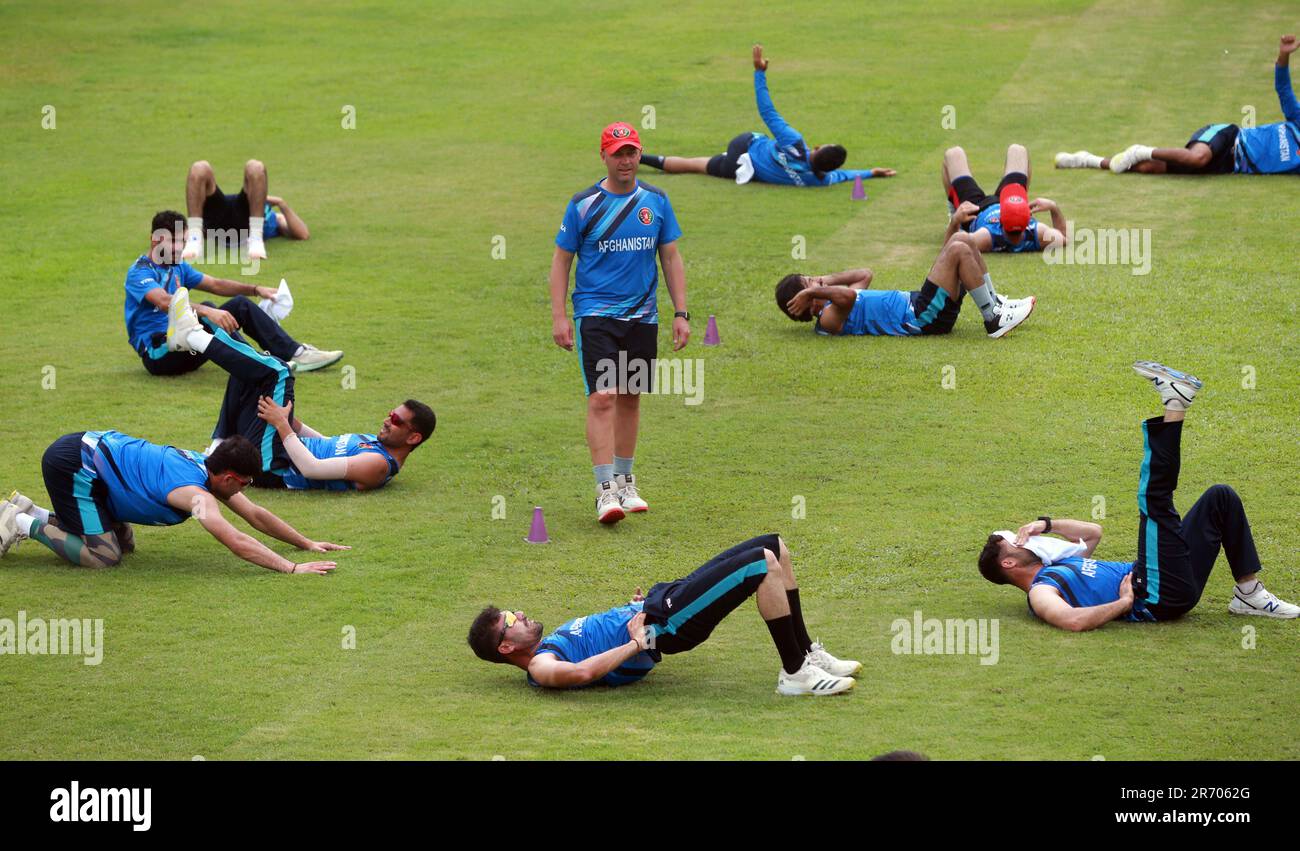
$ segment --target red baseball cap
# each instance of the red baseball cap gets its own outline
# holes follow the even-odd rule
[[[616,122],[606,127],[603,131],[601,137],[600,149],[601,153],[607,153],[628,145],[635,147],[638,151],[643,150],[636,130],[630,125],[624,122]]]
[[[1026,187],[1018,184],[1009,184],[1004,186],[999,195],[1001,223],[1004,231],[1024,231],[1028,226],[1031,219]]]

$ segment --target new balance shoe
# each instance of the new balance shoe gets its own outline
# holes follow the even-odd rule
[[[819,641],[812,644],[811,649],[806,658],[808,662],[834,676],[841,677],[852,677],[859,673],[862,667],[861,662],[850,660],[840,660],[830,654]]]
[[[295,374],[313,371],[327,367],[339,361],[344,355],[343,350],[332,350],[328,351],[320,350],[311,345],[304,344],[301,352],[294,357],[289,363],[290,368]]]
[[[854,687],[856,681],[850,678],[834,676],[813,664],[806,658],[804,663],[796,673],[789,674],[782,670],[778,676],[777,693],[786,696],[811,695],[816,696],[831,695],[846,692]]]
[[[1152,157],[1153,147],[1134,144],[1122,152],[1111,157],[1109,165],[1111,171],[1117,174],[1125,172],[1131,169],[1140,162],[1150,161]]]
[[[1035,297],[1031,296],[1021,299],[1000,299],[995,317],[984,322],[988,337],[996,339],[1004,336],[1028,318],[1032,312],[1036,303]]]
[[[1300,617],[1300,607],[1278,599],[1264,588],[1261,582],[1257,582],[1253,592],[1244,596],[1239,589],[1234,589],[1234,595],[1229,605],[1229,612],[1233,614],[1262,616],[1283,619],[1291,619]]]
[[[1175,410],[1186,411],[1190,406],[1196,394],[1203,386],[1203,382],[1191,375],[1175,370],[1153,361],[1138,361],[1133,364],[1133,369],[1141,376],[1151,381],[1160,395],[1165,408]]]
[[[168,313],[168,325],[166,333],[166,344],[169,352],[192,351],[186,341],[189,333],[202,327],[197,315],[191,307],[187,288],[181,287],[172,295]]]
[[[620,474],[615,476],[615,486],[621,507],[628,513],[640,513],[648,511],[648,503],[640,496],[636,486],[634,474],[629,473],[624,475]]]
[[[596,510],[598,521],[603,524],[615,524],[624,518],[625,514],[624,510],[620,503],[617,491],[613,481],[601,482],[597,489]]]
[[[4,556],[13,545],[27,536],[25,530],[20,529],[17,517],[19,510],[16,505],[6,502],[0,508],[0,557]]]

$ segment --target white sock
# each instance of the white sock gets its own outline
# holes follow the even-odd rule
[[[50,514],[49,510],[34,505],[25,513],[42,523],[48,523],[49,521]]]
[[[21,537],[25,538],[29,537],[31,528],[34,522],[38,522],[39,519],[28,513],[24,512],[20,512],[15,515],[15,520],[18,532]],[[45,520],[40,520],[39,522],[43,523],[48,522],[48,512]]]
[[[1085,156],[1085,164],[1087,168],[1100,169],[1102,166],[1103,157],[1086,152],[1084,152]]]
[[[202,217],[189,217],[187,220],[187,240],[194,242],[201,242],[203,237],[203,228],[204,226]]]
[[[1249,596],[1262,589],[1262,584],[1257,578],[1247,583],[1236,583],[1236,589],[1244,596]]]
[[[193,351],[199,353],[204,353],[214,338],[212,334],[201,328],[197,328],[190,331],[185,340],[187,347]]]
[[[995,318],[997,314],[997,297],[992,282],[990,274],[986,273],[983,278],[984,283],[979,287],[969,292],[985,320],[989,320]]]
[[[264,216],[249,216],[249,240],[261,242],[263,240]]]

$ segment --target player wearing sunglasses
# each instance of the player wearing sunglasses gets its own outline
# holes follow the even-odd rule
[[[333,543],[310,540],[269,510],[257,505],[241,492],[251,484],[259,468],[258,451],[244,436],[233,436],[208,455],[156,444],[113,430],[71,433],[58,439],[46,450],[41,463],[51,508],[43,508],[16,491],[0,503],[0,557],[17,542],[31,537],[71,564],[91,568],[113,567],[135,548],[131,523],[159,526],[178,525],[193,516],[211,535],[245,561],[283,573],[325,573],[337,567],[333,560],[298,564],[279,555],[253,537],[235,528],[222,514],[218,503],[223,503],[258,531],[307,551],[322,552],[350,549]]]

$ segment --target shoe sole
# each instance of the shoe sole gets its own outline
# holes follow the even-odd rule
[[[625,513],[645,513],[649,511],[648,506],[643,507],[635,508],[624,508]]]
[[[998,330],[989,336],[993,339],[998,339],[1005,336],[1029,318],[1036,306],[1036,297],[1030,297],[1033,299],[1030,304],[1030,310],[1020,319],[1014,323]]]
[[[1230,604],[1229,609],[1230,614],[1249,616],[1261,616],[1276,619],[1296,619],[1299,615],[1283,614],[1279,614],[1253,608],[1247,609],[1243,609],[1233,608]]]
[[[842,689],[833,691],[829,690],[814,691],[801,688],[794,690],[788,690],[780,684],[776,689],[777,694],[784,696],[831,696],[846,693],[853,690],[857,682],[849,678],[849,685]]]
[[[598,520],[601,524],[608,525],[613,525],[624,519],[625,514],[620,507],[602,516],[598,516]]]
[[[304,364],[299,361],[293,361],[296,366],[291,370],[297,373],[304,373],[314,371],[328,367],[338,362],[344,357],[341,353],[339,356],[333,359],[315,364]]]

